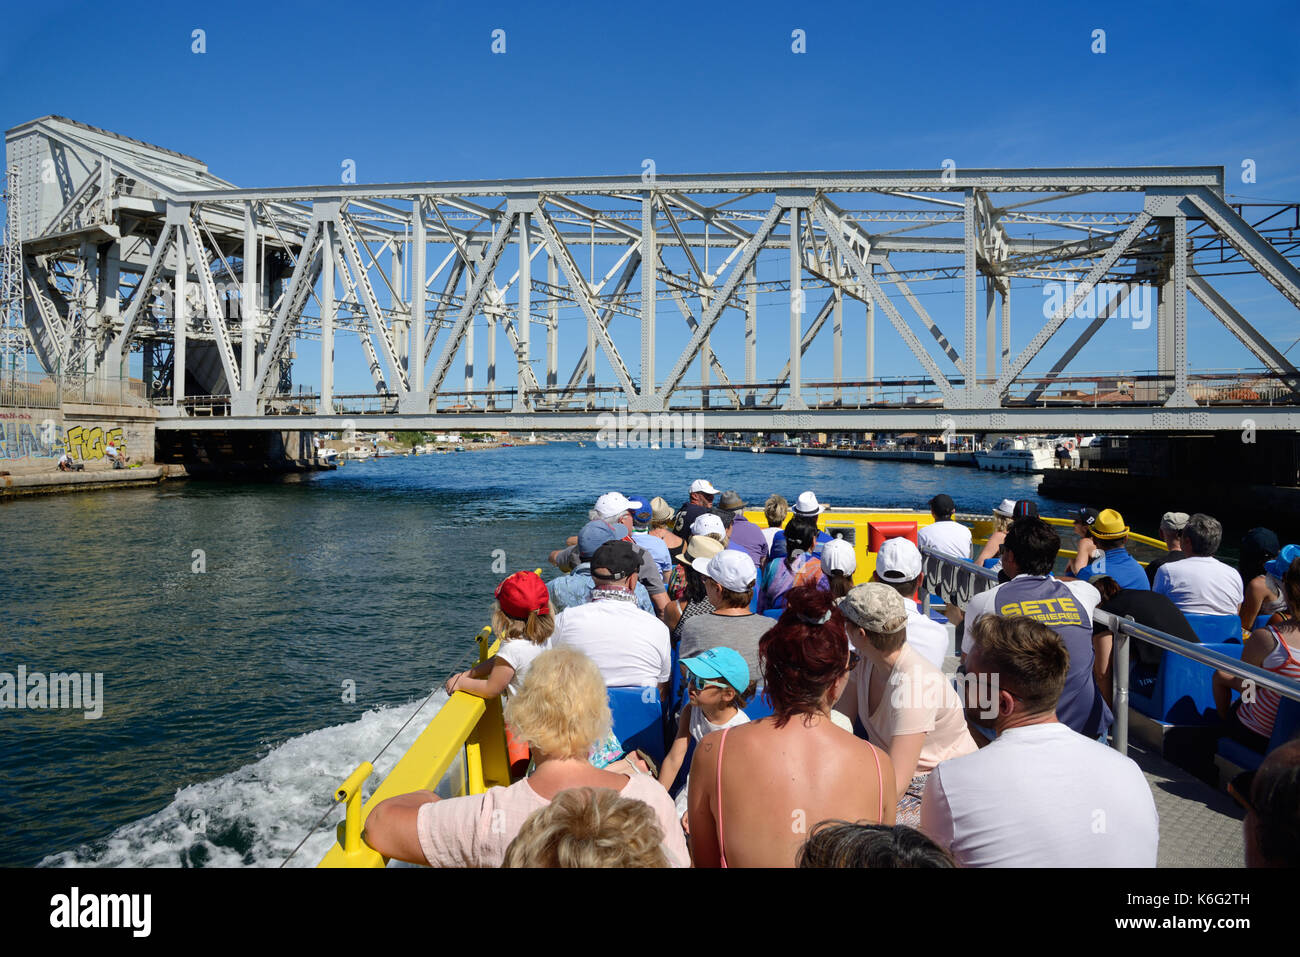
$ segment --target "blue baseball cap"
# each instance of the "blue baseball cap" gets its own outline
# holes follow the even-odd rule
[[[1265,564],[1265,570],[1279,580],[1285,576],[1294,560],[1300,557],[1300,545],[1290,544],[1281,549],[1278,556]]]
[[[579,557],[584,561],[589,560],[604,542],[615,540],[617,536],[605,521],[594,520],[583,526],[578,536],[578,545]]]
[[[707,679],[721,679],[742,695],[747,690],[750,682],[749,668],[744,659],[739,653],[729,647],[719,646],[708,650],[696,656],[681,659],[680,664],[699,677]]]
[[[649,526],[652,519],[652,510],[649,498],[632,494],[627,494],[626,496],[633,506],[631,510],[634,525],[638,527]]]

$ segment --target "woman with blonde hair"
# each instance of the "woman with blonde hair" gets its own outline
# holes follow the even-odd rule
[[[391,798],[379,804],[367,818],[364,837],[368,844],[386,857],[441,867],[496,867],[502,865],[506,850],[531,813],[546,806],[562,791],[582,787],[606,788],[650,805],[664,835],[663,848],[671,866],[688,866],[689,860],[671,797],[652,776],[633,772],[630,776],[592,767],[587,759],[592,747],[609,734],[612,722],[605,683],[598,667],[591,659],[574,649],[560,648],[543,651],[532,664],[519,692],[509,699],[504,715],[518,738],[530,746],[534,768],[532,775],[508,787],[494,787],[481,794],[442,800],[427,789]]]
[[[612,790],[586,787],[563,791],[547,806],[531,814],[506,850],[503,866],[509,868],[666,868],[670,866],[663,848],[663,834],[653,810],[642,801],[622,797]]]

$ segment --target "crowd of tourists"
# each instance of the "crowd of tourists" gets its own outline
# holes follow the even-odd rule
[[[1095,619],[1099,608],[1193,642],[1206,615],[1236,622],[1243,660],[1284,677],[1299,678],[1300,548],[1257,528],[1242,542],[1240,571],[1215,559],[1223,529],[1211,516],[1169,512],[1160,524],[1169,552],[1144,567],[1126,550],[1130,531],[1118,511],[1083,509],[1073,517],[1078,549],[1061,574],[1054,575],[1062,539],[1031,502],[1004,500],[993,507],[993,530],[979,554],[949,495],[928,502],[934,522],[878,545],[871,580],[858,585],[854,545],[820,527],[825,506],[812,491],[762,502],[763,523],[750,521],[742,496],[701,479],[691,483],[683,503],[613,491],[598,496],[585,524],[549,558],[561,573],[546,581],[534,572],[519,571],[498,584],[490,620],[501,643],[493,658],[448,679],[445,690],[489,697],[503,694],[514,785],[445,801],[427,790],[385,800],[368,815],[365,840],[386,857],[435,866],[845,867],[1156,866],[1160,829],[1152,792],[1136,762],[1105,745],[1112,722],[1112,634]],[[1246,827],[1248,864],[1299,864],[1300,741],[1273,749],[1255,775]],[[1228,735],[1264,754],[1281,697],[1263,688],[1243,699],[1240,679],[1220,671],[1213,689]],[[926,611],[921,596],[942,589],[925,578],[922,551],[997,571],[998,584],[945,606],[958,638]],[[660,762],[614,735],[609,690],[625,687],[664,709],[670,730]],[[1149,687],[1157,677],[1160,658],[1135,641],[1134,688]]]

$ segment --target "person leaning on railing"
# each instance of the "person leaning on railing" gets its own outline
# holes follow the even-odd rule
[[[442,867],[496,867],[502,864],[508,847],[531,813],[547,806],[561,792],[571,788],[606,788],[650,805],[663,835],[663,850],[672,866],[688,866],[689,858],[671,797],[653,777],[630,768],[630,775],[594,768],[587,759],[592,747],[609,735],[612,724],[605,682],[595,663],[579,651],[562,648],[545,651],[534,660],[520,691],[507,702],[504,715],[518,739],[530,745],[534,767],[532,775],[508,787],[494,787],[481,794],[441,800],[427,789],[391,798],[377,805],[366,820],[364,840],[385,857]]]

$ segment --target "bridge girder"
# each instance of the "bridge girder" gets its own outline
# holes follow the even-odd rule
[[[183,356],[174,316],[188,312],[184,339],[211,344],[236,416],[258,415],[277,397],[297,341],[329,332],[329,382],[336,352],[348,353],[353,335],[371,371],[377,404],[432,416],[452,390],[447,376],[459,357],[473,386],[475,327],[502,328],[515,358],[513,411],[539,414],[579,393],[578,383],[616,388],[627,408],[648,413],[674,407],[683,392],[707,394],[712,373],[731,406],[773,401],[783,387],[790,412],[805,403],[799,358],[817,337],[834,299],[835,369],[841,369],[842,303],[847,300],[882,310],[947,409],[992,410],[1012,404],[1028,367],[1096,287],[1157,271],[1170,277],[1173,355],[1168,403],[1201,402],[1188,393],[1186,296],[1189,292],[1295,393],[1295,369],[1240,312],[1209,286],[1212,265],[1196,257],[1213,246],[1256,271],[1300,309],[1299,243],[1262,213],[1253,224],[1223,199],[1222,167],[1172,167],[852,171],[544,178],[486,181],[236,188],[190,157],[52,116],[8,131],[9,162],[39,194],[17,223],[26,245],[26,322],[46,364],[84,363],[96,374],[116,374],[131,349],[166,341]],[[1009,355],[1010,285],[1048,280],[1078,282],[1019,355]],[[791,343],[788,367],[775,383],[755,384],[752,357],[762,318],[779,318],[773,342]],[[561,310],[580,312],[585,340],[566,390],[553,390]],[[962,280],[966,307],[956,318],[926,309],[912,285],[936,280]],[[724,316],[746,316],[746,383],[727,376]],[[689,326],[686,346],[663,361],[655,304],[670,302]],[[1033,386],[1036,399],[1064,378],[1069,361],[1102,326],[1101,318]],[[977,314],[974,291],[980,276],[986,288],[985,377],[976,376]],[[547,331],[547,389],[532,367],[532,326]],[[325,259],[341,280],[342,295],[324,307],[319,286]],[[799,296],[799,308],[759,309],[758,296]],[[807,326],[801,301],[812,291],[829,293]],[[1121,209],[1088,208],[1100,195],[1122,198]],[[790,278],[757,277],[758,269],[776,261]],[[993,293],[1003,296],[1000,354]],[[48,158],[56,172],[55,183],[38,183]],[[640,326],[640,353],[633,347],[627,318]],[[178,415],[191,411],[187,395],[172,396]],[[503,255],[512,243],[521,250],[517,269]],[[701,369],[700,387],[685,385],[690,368]],[[894,292],[909,304],[909,317],[896,308]],[[936,359],[950,362],[958,375],[946,376]]]

